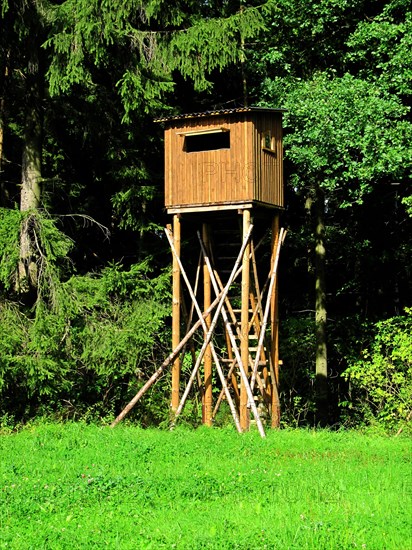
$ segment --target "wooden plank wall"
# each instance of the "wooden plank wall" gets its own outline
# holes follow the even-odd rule
[[[248,112],[227,116],[213,116],[188,119],[171,122],[165,132],[165,199],[166,207],[173,208],[195,206],[207,206],[257,201],[277,206],[283,206],[281,125],[280,115]],[[230,132],[230,149],[222,149],[187,153],[184,149],[185,137],[180,133],[226,127]],[[262,132],[269,127],[275,139],[276,153],[265,153],[262,149]]]
[[[281,115],[272,113],[260,113],[260,116],[255,118],[254,137],[254,143],[256,163],[255,168],[255,200],[267,204],[284,207],[283,178],[283,156]],[[265,134],[269,132],[271,136],[271,146],[273,152],[266,151],[264,147]]]

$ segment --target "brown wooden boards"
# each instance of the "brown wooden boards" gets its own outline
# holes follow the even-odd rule
[[[275,109],[245,108],[244,109],[201,113],[164,119],[165,129],[165,205],[170,213],[204,210],[225,205],[241,205],[247,203],[279,208],[283,208],[282,125],[282,111]]]

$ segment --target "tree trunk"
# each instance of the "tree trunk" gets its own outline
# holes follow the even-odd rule
[[[242,76],[242,90],[244,108],[248,106],[248,90],[246,70],[246,61],[245,44],[245,40],[242,32],[241,36],[240,51],[241,78]],[[244,6],[241,2],[240,11],[241,15],[244,10]]]
[[[3,152],[4,136],[5,116],[6,98],[5,100],[7,86],[9,75],[9,66],[10,50],[7,50],[4,56],[4,63],[1,64],[0,87],[0,206],[5,206],[7,201],[7,195],[2,178]]]
[[[29,41],[30,54],[27,69],[26,82],[26,108],[22,160],[22,171],[20,205],[20,211],[26,211],[37,210],[41,203],[41,183],[42,145],[42,118],[41,114],[42,84],[42,77],[39,65],[39,54],[38,47],[34,44],[36,37]],[[37,284],[37,269],[33,244],[32,226],[28,217],[22,225],[20,239],[19,286],[19,291],[27,291],[31,288],[35,288]]]
[[[322,425],[326,425],[328,421],[328,390],[327,367],[327,320],[326,297],[326,277],[325,224],[324,220],[325,210],[325,200],[323,191],[318,188],[316,192],[316,196],[314,205],[315,237],[315,277],[316,299],[315,303],[316,335],[316,383],[315,390],[317,410],[317,417],[316,422]]]

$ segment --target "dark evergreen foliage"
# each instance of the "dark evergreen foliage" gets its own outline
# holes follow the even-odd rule
[[[411,218],[412,129],[411,120],[412,11],[407,0],[310,2],[287,0],[260,2],[167,2],[156,0],[121,2],[91,0],[0,0],[0,350],[0,395],[2,412],[23,418],[42,411],[59,412],[67,416],[113,414],[170,350],[168,319],[170,308],[168,270],[171,257],[162,232],[168,220],[163,209],[162,127],[152,121],[159,115],[240,105],[244,103],[286,107],[285,134],[286,212],[282,215],[289,232],[282,253],[280,283],[283,422],[294,425],[317,422],[314,387],[316,350],[314,281],[319,271],[315,253],[313,206],[320,190],[324,199],[323,209],[328,340],[329,422],[333,424],[377,418],[391,426],[407,418],[412,406],[403,390],[411,362],[410,314],[412,261]],[[27,145],[27,122],[34,110],[41,116],[42,141],[37,152],[42,158],[40,208],[24,213],[19,211],[22,176],[22,152]],[[137,412],[142,423],[161,422],[168,414],[168,378],[164,378]],[[21,285],[19,234],[27,227],[37,279],[27,286]],[[41,93],[30,95],[29,83],[34,71],[42,85]],[[39,51],[38,64],[34,69],[32,51]],[[367,389],[371,375],[379,382]],[[401,354],[390,344],[397,341]]]

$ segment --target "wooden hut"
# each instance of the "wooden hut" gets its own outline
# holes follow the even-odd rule
[[[230,109],[170,117],[162,120],[165,125],[165,204],[168,212],[172,213],[235,209],[240,207],[249,208],[257,206],[283,208],[282,137],[282,109],[251,108]]]

